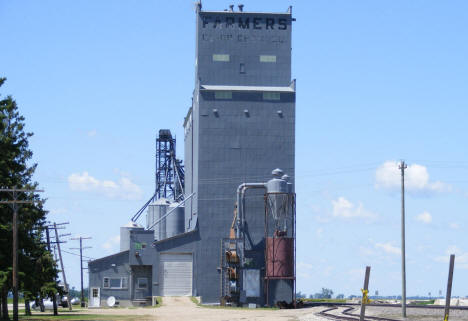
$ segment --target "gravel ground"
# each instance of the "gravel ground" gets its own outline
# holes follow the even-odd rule
[[[147,321],[154,320],[161,321],[165,320],[176,321],[180,320],[201,321],[234,321],[238,320],[269,321],[330,321],[330,320],[317,314],[322,311],[331,308],[327,306],[320,306],[300,309],[282,310],[255,309],[218,308],[202,307],[198,306],[191,301],[189,297],[164,297],[162,306],[157,308],[116,308],[84,309],[73,313],[74,315],[81,314],[104,315],[112,317],[114,315],[116,319],[121,319],[116,316],[128,316],[130,320]],[[444,317],[444,309],[407,308],[407,321],[443,321]],[[401,317],[401,308],[395,307],[380,307],[368,306],[366,309],[366,316],[375,316],[398,320],[406,320]],[[468,310],[451,310],[449,321],[468,321]],[[326,313],[339,316],[343,310],[350,307],[338,307],[338,309],[330,311]],[[350,312],[358,316],[360,312],[359,306],[356,306],[355,310]],[[61,315],[69,313],[61,312]]]
[[[229,321],[233,320],[274,321],[328,321],[328,319],[315,315],[325,308],[323,307],[283,310],[251,309],[217,308],[201,307],[196,305],[187,297],[164,297],[161,308],[132,308],[100,309],[93,309],[85,310],[79,313],[88,314],[119,315],[130,315],[135,316],[135,320],[141,321],[145,320],[156,320],[160,321],[165,320],[176,321],[180,320],[201,321]]]
[[[407,316],[406,320],[436,321],[440,321],[444,320],[444,309],[435,309],[413,308],[407,308]],[[366,315],[370,316],[374,316],[387,318],[399,320],[405,320],[401,315],[401,307],[371,307],[367,306],[366,309]],[[468,321],[468,310],[451,310],[449,316],[449,321]],[[360,308],[358,308],[351,313],[355,314],[360,314]]]

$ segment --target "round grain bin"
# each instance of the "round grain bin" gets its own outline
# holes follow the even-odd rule
[[[166,215],[170,203],[166,198],[161,198],[148,205],[148,213],[147,219],[148,227],[152,226],[153,224]],[[166,218],[164,218],[156,225],[151,228],[154,230],[154,237],[157,241],[166,238]]]
[[[177,202],[175,202],[170,204],[167,211],[173,211],[166,217],[166,237],[171,237],[180,234],[184,233],[185,227],[185,210],[184,206]]]

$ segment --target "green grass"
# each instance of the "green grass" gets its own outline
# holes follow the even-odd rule
[[[197,298],[195,297],[190,297],[191,301],[200,307],[212,309],[228,309],[247,310],[252,310],[251,308],[245,307],[224,306],[218,305],[206,305],[200,304]],[[278,310],[280,309],[277,307],[258,307],[255,309],[260,310],[267,310],[271,311]]]
[[[104,314],[92,314],[92,311],[89,311],[91,313],[84,313],[82,312],[89,310],[82,308],[75,308],[71,311],[68,310],[68,308],[60,308],[58,311],[58,316],[54,316],[52,311],[48,310],[45,312],[32,311],[33,316],[24,316],[25,312],[24,309],[19,310],[19,320],[112,320],[121,321],[125,320],[129,321],[134,320],[142,321],[149,320],[154,320],[149,316],[122,315]],[[10,310],[10,312],[10,318],[12,315]],[[83,313],[79,315],[79,312]]]
[[[9,298],[7,299],[8,303],[9,304],[13,304],[13,298]],[[24,298],[19,298],[18,301],[20,303],[24,303]]]
[[[145,316],[121,315],[108,315],[86,314],[59,314],[58,316],[54,316],[50,313],[45,314],[28,316],[20,315],[19,319],[22,320],[113,320],[117,321],[124,320],[140,320],[138,321],[147,320],[151,320],[150,318],[146,319]]]
[[[346,303],[346,300],[344,299],[317,299],[305,298],[300,299],[305,302],[316,302],[333,303]]]
[[[411,302],[411,304],[416,305],[427,305],[434,304],[435,300],[436,299],[431,299],[433,300],[416,301]]]

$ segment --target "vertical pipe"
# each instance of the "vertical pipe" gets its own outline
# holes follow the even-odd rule
[[[404,178],[404,172],[406,168],[406,165],[404,161],[401,161],[400,167],[401,173],[401,244],[402,266],[402,316],[406,319],[406,276],[405,255],[405,201]]]
[[[366,268],[364,284],[363,289],[363,294],[361,302],[360,321],[364,321],[365,315],[365,307],[367,303],[368,297],[368,288],[370,272],[370,266],[367,266]]]
[[[446,297],[445,310],[444,317],[444,321],[448,321],[449,315],[450,306],[451,294],[452,287],[453,273],[455,256],[453,253],[450,257],[450,261],[448,279]]]
[[[268,194],[264,194],[265,204],[265,218],[264,216],[265,221],[264,225],[265,231],[264,240],[265,238],[265,253],[264,251],[266,269],[265,270],[265,281],[266,301],[266,305],[269,306],[269,291],[268,287],[269,283],[268,274],[268,249],[267,245],[268,227],[268,217],[267,219],[268,211]]]
[[[294,284],[293,288],[294,288],[293,292],[294,298],[294,305],[296,308],[296,203],[295,194],[291,194],[292,200],[292,206],[293,224],[293,228],[294,248],[294,263],[293,261],[294,267],[294,278],[293,280]]]

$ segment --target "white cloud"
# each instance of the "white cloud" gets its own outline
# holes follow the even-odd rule
[[[432,217],[430,213],[426,211],[424,211],[424,212],[420,214],[415,218],[419,221],[425,224],[428,224],[432,222]]]
[[[107,240],[106,242],[101,245],[102,248],[108,250],[112,250],[116,245],[120,243],[120,237],[119,235],[115,235]]]
[[[359,252],[361,256],[365,256],[365,257],[369,256],[373,256],[375,255],[375,251],[372,249],[367,247],[361,246],[359,248]]]
[[[453,222],[449,224],[449,227],[452,229],[459,229],[459,224],[458,224],[454,222]]]
[[[95,129],[93,129],[89,131],[88,130],[87,135],[88,137],[92,137],[96,136],[97,132]]]
[[[87,172],[80,173],[74,173],[68,176],[68,181],[70,189],[74,191],[93,192],[103,195],[110,198],[129,200],[140,200],[142,196],[142,191],[140,187],[134,183],[127,177],[121,176],[119,180],[115,182],[111,180],[99,180],[92,176]]]
[[[439,181],[430,181],[429,174],[425,166],[417,164],[411,164],[413,165],[408,165],[405,171],[405,188],[410,192],[441,192],[450,190],[452,186]],[[376,181],[375,186],[378,188],[390,189],[395,190],[401,188],[401,172],[399,169],[399,162],[393,161],[387,161],[377,168],[375,176]]]
[[[454,245],[450,245],[445,252],[445,255],[439,256],[434,258],[435,261],[444,263],[448,263],[451,254],[455,254],[455,267],[464,269],[468,269],[468,252],[466,252],[460,248]]]
[[[376,218],[377,215],[367,210],[363,206],[361,202],[357,206],[348,200],[343,197],[340,197],[336,200],[332,200],[333,210],[332,215],[335,217],[340,217],[348,219],[357,218]]]
[[[401,254],[401,249],[392,245],[390,242],[386,242],[388,243],[377,243],[373,246],[375,246],[375,248],[380,249],[389,254],[394,254],[396,255]]]

